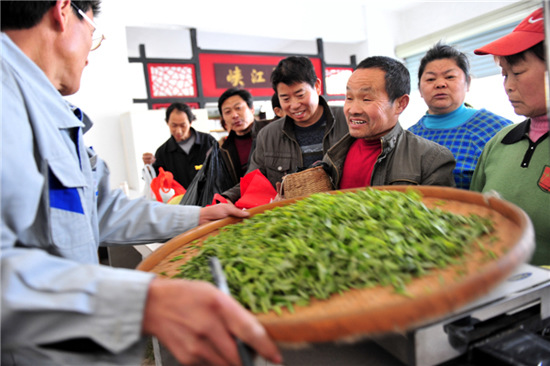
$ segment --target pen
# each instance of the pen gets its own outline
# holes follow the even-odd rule
[[[214,256],[209,258],[210,269],[217,287],[219,290],[228,295],[231,296],[224,272],[220,262],[217,257]],[[235,337],[241,362],[243,366],[253,366],[254,364],[252,358],[252,351],[249,346],[242,342],[239,338]]]

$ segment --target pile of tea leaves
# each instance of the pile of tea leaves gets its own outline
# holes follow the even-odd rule
[[[411,279],[422,275],[435,268],[443,268],[463,260],[463,254],[482,236],[494,230],[491,220],[475,215],[465,216],[438,209],[427,209],[416,190],[402,191],[366,189],[354,192],[318,193],[289,205],[277,207],[246,219],[240,223],[223,227],[218,235],[208,237],[200,247],[192,243],[200,252],[179,268],[180,273],[173,277],[213,281],[209,265],[209,258],[216,255],[222,263],[232,295],[242,304],[255,313],[273,311],[280,313],[285,306],[292,313],[294,305],[306,306],[311,298],[326,299],[332,295],[351,289],[392,285],[397,292],[406,293],[406,285]]]

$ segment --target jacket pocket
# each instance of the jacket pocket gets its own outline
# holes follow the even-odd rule
[[[283,176],[287,174],[292,173],[294,168],[292,162],[292,155],[282,153],[280,154],[265,155],[265,168],[267,177],[272,183],[276,182],[280,182]]]
[[[397,173],[397,172],[393,174],[392,174],[388,177],[387,184],[390,185],[420,185],[421,183],[421,179],[420,175],[416,174],[406,173],[401,172]]]
[[[420,183],[418,181],[405,179],[396,179],[389,182],[388,185],[420,185]]]
[[[48,161],[48,193],[49,230],[51,234],[52,245],[56,248],[61,256],[87,262],[86,258],[95,250],[95,245],[89,245],[95,242],[89,214],[83,200],[83,191],[87,184],[85,178],[78,167],[67,163],[67,159],[57,159]]]

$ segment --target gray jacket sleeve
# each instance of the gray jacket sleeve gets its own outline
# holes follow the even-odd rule
[[[26,216],[23,212],[6,212],[4,206],[1,225],[2,245],[0,256],[2,299],[1,307],[2,345],[2,361],[13,360],[25,363],[46,365],[107,363],[138,364],[143,354],[144,339],[141,330],[148,288],[154,274],[131,270],[113,268],[96,264],[87,264],[52,255],[53,248],[44,248],[34,239],[16,233],[12,222],[18,220],[16,216]],[[167,239],[186,230],[197,222],[199,207],[172,206],[143,200],[129,200],[118,190],[107,194],[100,199],[99,208],[100,238],[105,243],[147,242],[153,239]],[[44,346],[69,341],[74,348],[81,342],[96,343],[99,347],[92,352],[60,352],[54,348]],[[18,196],[23,208],[32,206],[25,203],[24,192]],[[3,196],[11,190],[3,187]],[[40,191],[40,186],[28,187]],[[20,247],[23,240],[25,247]],[[34,242],[38,247],[32,248]]]
[[[32,166],[22,169],[16,169],[17,160],[10,154],[13,159],[4,160],[2,172],[2,205],[0,262],[2,297],[1,304],[2,364],[34,364],[47,365],[76,364],[92,364],[92,359],[104,361],[116,359],[125,364],[138,364],[143,352],[138,349],[143,342],[141,328],[148,287],[153,275],[148,273],[83,263],[53,255],[57,249],[53,246],[46,246],[42,241],[49,236],[47,228],[35,227],[45,220],[37,220],[38,224],[31,224],[37,209],[37,197],[33,192],[42,192],[43,181]],[[68,341],[86,341],[100,346],[93,353],[63,352],[43,346]],[[22,172],[17,178],[26,184],[13,185],[8,177],[10,171]],[[32,161],[32,148],[18,156]],[[74,250],[77,257],[79,248],[75,246]],[[69,221],[66,229],[72,228]]]
[[[456,162],[453,155],[450,150],[438,144],[431,153],[425,160],[423,176],[422,185],[430,185],[454,187],[456,186],[453,173]]]
[[[2,359],[14,357],[23,350],[30,352],[42,352],[43,359],[37,364],[47,364],[46,359],[55,359],[55,349],[49,351],[42,346],[68,341],[78,342],[91,341],[99,346],[94,355],[72,355],[85,364],[86,357],[110,357],[114,355],[132,360],[137,364],[142,353],[131,352],[142,340],[141,329],[148,287],[153,275],[149,273],[90,264],[85,265],[69,260],[53,256],[40,249],[18,248],[3,249],[1,254],[2,316]],[[3,241],[10,235],[3,232]]]
[[[96,170],[99,179],[98,194],[98,206],[99,236],[101,245],[136,244],[141,244],[166,241],[198,225],[201,206],[194,206],[170,205],[144,199],[128,199],[120,189],[111,190],[109,186],[109,175],[108,168],[99,158]]]
[[[68,360],[73,364],[89,364],[108,359],[115,364],[139,364],[143,351],[144,340],[141,329],[148,288],[154,274],[132,270],[120,269],[94,264],[86,264],[47,253],[54,248],[29,247],[35,241],[30,238],[21,237],[13,230],[9,221],[17,220],[15,212],[5,215],[3,210],[1,231],[2,237],[2,249],[0,255],[2,298],[2,360],[26,358],[30,364],[67,364]],[[144,200],[128,200],[120,190],[104,192],[105,186],[98,191],[98,212],[100,241],[110,244],[134,243],[156,241],[168,239],[192,227],[197,224],[200,207],[173,206]],[[56,349],[43,346],[68,341],[75,342],[73,346],[84,341],[95,343],[100,347],[92,353],[78,352],[60,355]],[[26,247],[19,247],[21,239]],[[40,191],[40,186],[33,188]]]

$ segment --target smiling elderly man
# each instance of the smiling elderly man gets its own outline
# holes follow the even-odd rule
[[[454,187],[453,169],[455,165],[455,160],[452,154],[447,148],[403,130],[398,119],[409,103],[410,83],[410,75],[405,66],[398,61],[387,57],[376,56],[367,58],[360,63],[349,79],[347,84],[344,111],[348,123],[349,133],[330,149],[324,157],[323,161],[328,164],[331,177],[336,189],[386,185],[437,185]]]

